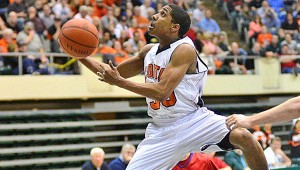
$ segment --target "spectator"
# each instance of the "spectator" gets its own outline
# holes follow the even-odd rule
[[[211,158],[208,156],[201,153],[188,153],[185,157],[181,159],[181,161],[176,164],[172,169],[173,170],[218,170],[218,169]]]
[[[264,26],[263,25],[261,33],[258,34],[257,39],[257,43],[258,41],[263,48],[264,48],[270,44],[272,40],[272,34],[270,32],[269,33],[267,28],[268,27]]]
[[[233,73],[238,74],[246,74],[247,72],[247,70],[245,66],[245,61],[247,53],[244,49],[240,48],[239,47],[238,43],[234,42],[231,45],[231,50],[228,55],[228,56],[233,57],[243,57],[241,58],[237,58],[237,62],[233,61],[236,59],[232,58],[227,58],[225,59],[222,67],[228,67],[223,69],[227,70],[229,70],[224,73],[231,74]]]
[[[267,12],[269,12],[271,10],[275,11],[269,6],[269,4],[267,0],[264,0],[262,3],[261,7],[259,8],[258,8],[256,13],[259,15],[260,15],[261,18],[264,18]]]
[[[96,0],[94,4],[93,5],[94,10],[93,15],[94,16],[96,16],[100,18],[105,15],[107,14],[107,10],[106,5],[103,0]]]
[[[128,144],[124,144],[122,147],[120,155],[109,163],[109,166],[110,170],[125,170],[128,164],[132,158],[134,154],[136,149],[134,145],[127,143]]]
[[[10,13],[12,11],[16,12],[18,17],[18,22],[20,22],[23,26],[24,20],[27,16],[26,12],[26,8],[24,4],[23,5],[22,0],[14,0],[14,2],[7,7],[7,13]]]
[[[197,7],[197,8],[193,10],[193,18],[197,24],[198,23],[199,23],[201,19],[205,17],[204,15],[206,8],[203,1],[196,1]]]
[[[269,29],[267,30],[273,34],[277,33],[277,32],[281,25],[281,22],[278,17],[276,13],[272,10],[268,10],[268,13],[267,11],[264,18],[262,18],[262,23]]]
[[[141,35],[145,35],[144,34],[148,29],[149,23],[150,23],[148,19],[140,15],[141,14],[141,10],[139,6],[135,6],[133,12],[133,19],[135,19],[137,23],[138,28],[142,29],[143,30],[143,34]]]
[[[199,55],[199,56],[206,65],[207,65],[208,69],[208,74],[214,74],[216,69],[216,67],[214,61],[214,57],[215,56],[211,55],[209,47],[206,45],[204,45],[202,49],[202,51]]]
[[[292,73],[296,70],[294,70],[296,67],[296,63],[293,56],[294,56],[293,50],[291,50],[287,44],[282,44],[281,47],[280,56],[281,68],[281,72],[284,73]],[[298,68],[298,72],[300,71]]]
[[[129,28],[127,22],[127,20],[125,16],[122,16],[120,22],[119,21],[115,28],[114,33],[115,34],[117,39],[119,39],[121,36],[121,32],[123,32],[123,30],[128,37],[129,35]]]
[[[105,154],[105,153],[102,148],[96,148],[98,147],[91,149],[90,154],[91,158],[92,159],[84,163],[83,167],[82,165],[82,170],[100,170],[98,169],[105,170],[109,170],[109,169],[108,165],[104,162]]]
[[[134,34],[135,32],[139,32],[140,40],[145,41],[146,41],[144,36],[145,32],[139,27],[136,19],[132,19],[131,22],[129,29],[129,36],[130,38],[134,38]]]
[[[61,31],[62,23],[61,18],[59,17],[55,17],[54,20],[53,26],[52,24],[48,29],[48,38],[50,41],[50,48],[51,52],[57,53],[61,52],[60,49],[60,47],[57,40],[58,40],[58,37]]]
[[[222,31],[221,31],[219,35],[219,40],[218,45],[221,49],[221,50],[225,52],[229,51],[229,50],[228,46],[229,48],[228,39],[226,32]]]
[[[258,58],[262,55],[262,49],[259,43],[257,42],[256,41],[250,51],[248,51],[248,56],[250,56],[255,57],[255,58],[247,58],[246,60],[246,64],[245,65],[247,70],[253,72],[254,72],[254,62],[256,57],[256,60]]]
[[[116,52],[114,56],[114,60],[116,65],[117,65],[123,61],[128,59],[129,57],[129,56],[126,51],[123,50],[122,47],[121,43],[119,41],[115,41],[114,44],[113,48],[117,51]]]
[[[143,6],[142,4],[140,7],[141,12],[141,16],[142,16],[146,18],[149,18],[148,11],[150,10],[154,10],[151,5],[152,1],[151,3],[151,0],[144,0]],[[152,17],[151,15],[150,17]]]
[[[92,19],[90,15],[88,15],[88,7],[84,5],[80,6],[79,10],[79,14],[78,12],[74,17],[75,18],[82,18],[87,20],[91,22],[92,24]]]
[[[138,51],[138,45],[140,40],[141,42],[140,36],[140,32],[136,31],[133,33],[133,38],[131,38],[127,41],[132,45],[134,52],[134,53]]]
[[[298,119],[297,121],[296,119],[295,126],[294,124],[293,129],[291,133],[289,143],[291,146],[291,158],[298,159],[296,158],[300,158],[300,119]]]
[[[263,0],[252,0],[249,2],[249,6],[251,10],[251,11],[255,11],[256,13],[257,9],[259,9],[261,7]]]
[[[12,11],[8,14],[7,22],[6,23],[6,27],[11,29],[13,30],[15,34],[17,34],[23,29],[21,24],[18,21],[18,17],[16,12]]]
[[[103,16],[102,17],[100,20],[101,24],[103,28],[104,29],[108,30],[109,29],[109,25],[112,24],[115,26],[119,23],[117,19],[114,17],[113,13],[113,9],[109,7],[107,11],[107,14]]]
[[[202,49],[204,45],[202,39],[202,35],[203,37],[202,32],[198,31],[197,30],[194,42],[195,47],[199,54],[200,53],[202,52]]]
[[[16,38],[17,42],[24,41],[26,45],[26,51],[24,52],[30,52],[41,53],[41,55],[39,56],[30,56],[30,59],[35,61],[36,65],[36,70],[32,70],[33,72],[31,73],[34,73],[37,69],[37,73],[40,74],[48,74],[48,70],[47,65],[49,61],[48,60],[44,53],[45,52],[43,44],[40,38],[34,29],[34,24],[31,22],[29,21],[25,23],[24,30],[18,33],[17,37]]]
[[[5,53],[9,52],[9,46],[10,47],[11,46],[16,46],[16,43],[13,36],[14,34],[13,35],[13,30],[8,28],[6,29],[5,29],[1,32],[2,34],[2,38],[0,40],[0,53]],[[12,51],[10,51],[11,52],[17,51],[17,47],[16,50]]]
[[[43,21],[47,29],[54,24],[54,14],[52,14],[50,6],[48,4],[44,4],[46,5],[43,5],[43,11],[39,13],[39,16]]]
[[[232,169],[233,170],[250,170],[250,169],[247,164],[243,155],[243,153],[240,149],[236,149],[233,151],[227,152],[224,157],[224,159],[225,163],[229,165]]]
[[[253,131],[252,134],[258,142],[259,142],[263,149],[265,149],[267,147],[266,142],[267,142],[267,138],[263,132],[261,130],[259,125],[256,125],[252,127]]]
[[[264,126],[262,132],[265,134],[266,138],[266,147],[269,147],[271,143],[271,141],[275,136],[272,131],[272,124],[264,124]]]
[[[270,58],[274,57],[278,57],[281,49],[280,48],[279,40],[278,35],[273,35],[272,37],[272,41],[270,45],[266,46],[263,50],[263,52],[262,56],[268,57]]]
[[[289,157],[282,151],[281,146],[281,139],[278,137],[274,137],[271,142],[270,147],[269,147],[264,150],[264,154],[265,154],[268,164],[269,168],[278,168],[287,167],[291,166],[291,161]]]
[[[204,154],[208,156],[211,158],[218,169],[219,170],[231,170],[233,169],[224,162],[224,161],[217,157],[215,155],[216,152],[209,152]]]
[[[241,8],[244,2],[242,1],[244,0],[230,0],[230,3],[227,3],[229,14],[230,12],[230,16],[232,20],[230,21],[232,21],[231,25],[232,23],[232,28],[233,30],[237,30],[237,21],[238,21],[240,16],[242,12],[242,8]]]
[[[100,43],[103,45],[111,47],[113,46],[113,41],[111,40],[112,38],[112,36],[110,32],[108,31],[104,31],[103,36],[103,37],[104,38],[100,39]]]
[[[199,23],[198,24],[199,29],[203,32],[208,32],[216,34],[220,32],[221,31],[219,26],[215,20],[211,18],[212,14],[210,9],[206,9],[208,10],[205,10],[205,17],[201,19]]]
[[[297,43],[294,39],[293,41],[291,34],[287,33],[286,35],[285,33],[285,40],[281,42],[281,47],[283,44],[287,44],[288,45],[290,50],[291,50],[293,54],[297,54]]]
[[[43,32],[46,30],[46,27],[42,19],[38,17],[36,8],[32,6],[30,7],[29,7],[27,11],[28,11],[28,17],[29,21],[31,21],[34,25],[34,29],[37,34],[41,36],[42,34],[47,35]]]
[[[213,40],[215,36],[215,35],[209,32],[205,32],[203,35],[202,42],[203,45],[207,45],[209,49],[211,54],[216,55],[222,53],[222,51],[220,47],[218,46],[217,42],[213,42]]]
[[[298,24],[296,20],[293,16],[292,13],[288,12],[286,16],[286,20],[281,24],[281,28],[286,32],[284,33],[290,33],[288,34],[295,35],[293,34],[297,33],[299,25]]]
[[[258,15],[256,15],[251,22],[250,21],[248,35],[250,39],[252,39],[256,40],[259,33],[261,33],[263,24],[262,25],[261,17]]]
[[[68,0],[61,0],[61,2],[60,3],[56,3],[52,8],[52,10],[55,15],[55,16],[59,16],[62,20],[62,22],[65,22],[73,17],[73,14],[67,1]]]

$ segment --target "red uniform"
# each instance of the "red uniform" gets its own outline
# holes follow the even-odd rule
[[[191,153],[189,157],[186,160],[178,162],[175,167],[172,168],[172,170],[218,170],[218,169],[211,158],[206,155],[199,153]]]

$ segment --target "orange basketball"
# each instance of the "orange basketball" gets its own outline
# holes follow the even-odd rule
[[[72,19],[70,20],[64,24],[62,28],[58,38],[62,49],[67,53],[73,57],[77,59],[81,59],[86,57],[90,55],[97,49],[98,45],[98,31],[94,25],[92,23],[85,19]]]

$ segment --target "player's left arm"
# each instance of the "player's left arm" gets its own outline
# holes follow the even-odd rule
[[[141,95],[155,100],[162,101],[166,100],[170,95],[186,73],[191,70],[191,67],[196,65],[196,54],[195,50],[191,45],[187,44],[180,44],[174,51],[171,58],[170,62],[165,69],[158,83],[137,83],[126,79],[121,77],[117,69],[111,63],[110,65],[111,69],[106,69],[104,75],[103,73],[99,73],[100,80],[120,87]]]

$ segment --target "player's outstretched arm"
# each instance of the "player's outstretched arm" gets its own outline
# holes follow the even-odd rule
[[[230,128],[232,127],[233,129],[239,127],[250,128],[255,125],[270,123],[283,122],[291,120],[300,117],[300,96],[299,96],[288,100],[281,104],[265,111],[249,116],[239,115],[235,115],[235,114],[228,117],[226,121],[227,126]]]
[[[117,68],[119,72],[121,77],[126,78],[127,78],[140,74],[143,70],[144,57],[151,48],[153,45],[154,44],[149,44],[142,48],[142,50],[137,54],[139,55],[130,58],[124,61],[117,66]],[[95,60],[89,57],[83,59],[79,59],[79,61],[89,69],[96,74],[105,72],[105,70],[110,69],[110,66],[109,65],[102,62],[98,62]]]
[[[188,44],[183,44],[178,46],[172,54],[172,58],[170,62],[165,69],[160,78],[160,81],[156,83],[137,83],[124,78],[120,75],[119,71],[119,67],[115,67],[110,63],[111,68],[106,70],[102,73],[98,73],[99,79],[100,80],[110,84],[115,85],[141,95],[155,100],[162,101],[166,100],[185,75],[187,71],[196,60],[196,54],[194,48]]]

